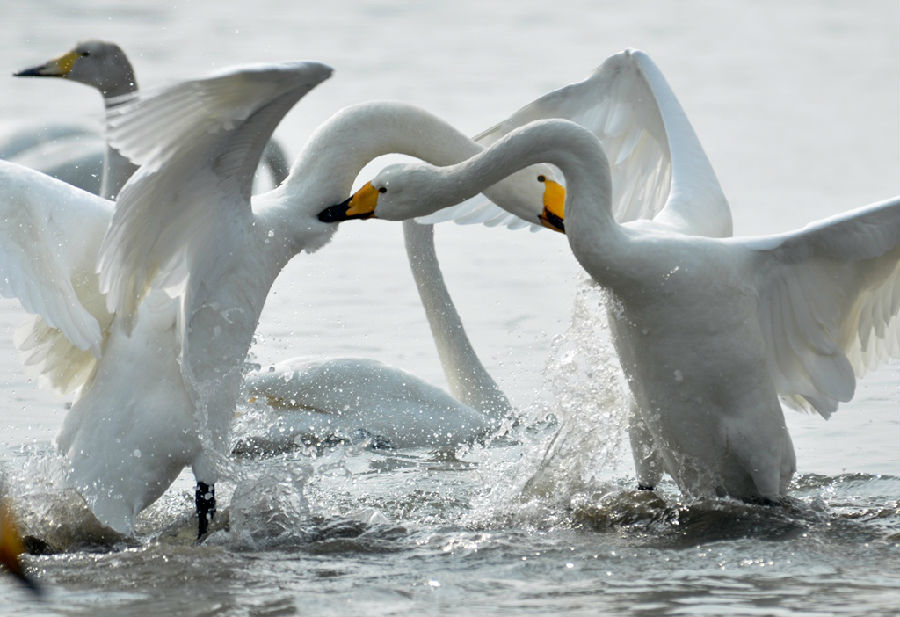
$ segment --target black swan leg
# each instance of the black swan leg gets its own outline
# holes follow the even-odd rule
[[[215,500],[214,485],[198,482],[196,487],[195,496],[195,503],[199,522],[198,537],[198,541],[203,539],[207,535],[209,522],[214,518],[216,510],[215,505]]]

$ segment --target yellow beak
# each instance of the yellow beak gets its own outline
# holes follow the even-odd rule
[[[543,197],[543,210],[539,217],[540,221],[543,226],[558,232],[565,233],[564,218],[564,212],[566,191],[564,187],[558,183],[550,179],[546,179],[542,181],[545,185]]]
[[[339,222],[354,219],[368,219],[374,215],[379,193],[377,189],[369,181],[348,199],[337,205],[326,208],[317,215],[319,220],[323,222]]]
[[[70,51],[56,59],[49,61],[42,65],[20,71],[13,76],[42,76],[65,77],[70,73],[75,63],[83,55],[74,51]]]

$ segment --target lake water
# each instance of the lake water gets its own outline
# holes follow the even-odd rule
[[[722,502],[684,503],[673,485],[662,485],[658,496],[636,493],[615,392],[598,394],[592,380],[565,370],[574,348],[600,366],[594,372],[616,385],[615,360],[592,344],[595,328],[581,321],[570,329],[573,304],[585,311],[581,274],[562,237],[443,224],[437,231],[439,255],[454,298],[486,366],[527,421],[500,443],[451,451],[376,451],[354,446],[295,451],[277,457],[235,459],[233,480],[219,484],[223,528],[198,547],[193,543],[192,478],[187,472],[140,519],[134,540],[109,542],[63,495],[44,489],[48,452],[66,410],[63,402],[24,377],[10,339],[24,313],[15,301],[0,302],[0,413],[0,458],[30,529],[56,550],[26,560],[49,591],[40,603],[3,580],[0,615],[403,615],[407,614],[884,615],[900,611],[900,431],[897,361],[870,374],[830,421],[787,411],[799,465],[788,506],[779,509]],[[900,165],[900,46],[897,2],[760,1],[736,5],[705,1],[625,3],[583,1],[453,2],[351,1],[329,5],[285,1],[150,3],[3,0],[0,10],[0,55],[5,75],[61,54],[82,38],[115,39],[130,55],[142,87],[157,85],[247,61],[318,60],[335,67],[335,75],[298,104],[275,133],[294,155],[314,127],[346,104],[385,98],[417,103],[473,135],[548,90],[583,78],[607,56],[626,47],[641,47],[656,60],[685,107],[731,201],[737,235],[776,232],[897,194]],[[404,368],[439,386],[445,383],[405,260],[399,223],[345,223],[331,246],[289,264],[272,291],[259,327],[252,360],[264,365],[292,356],[363,356]],[[0,77],[0,127],[77,120],[100,126],[98,95],[77,84]]]

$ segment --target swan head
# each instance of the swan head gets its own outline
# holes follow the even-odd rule
[[[406,220],[431,214],[443,208],[453,206],[473,196],[465,187],[448,176],[442,168],[424,163],[412,164],[397,164],[386,167],[345,201],[322,210],[318,215],[319,220],[325,222],[338,222],[347,220],[376,218],[388,220]],[[543,165],[534,165],[513,174],[503,181],[503,198],[497,201],[505,208],[528,222],[536,223],[564,233],[564,216],[565,188],[553,178],[551,169]]]
[[[132,67],[127,57],[117,44],[105,41],[90,40],[80,42],[70,51],[41,65],[17,72],[13,76],[26,77],[58,77],[92,86],[98,90],[105,96],[116,96],[136,90],[137,86]]]

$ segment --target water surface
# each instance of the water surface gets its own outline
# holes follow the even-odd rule
[[[230,482],[221,482],[219,528],[203,546],[193,544],[192,479],[187,473],[140,518],[136,538],[113,538],[86,515],[72,495],[53,487],[52,439],[65,413],[65,404],[24,377],[10,342],[0,347],[0,463],[11,477],[37,554],[27,560],[49,591],[39,604],[5,581],[3,615],[553,614],[720,615],[896,615],[900,601],[900,429],[896,362],[869,375],[830,421],[787,411],[799,469],[787,506],[774,508],[726,501],[688,503],[667,483],[656,494],[637,493],[622,430],[619,378],[594,323],[571,319],[582,276],[563,239],[553,235],[451,226],[437,230],[438,249],[449,284],[482,359],[526,420],[501,441],[462,449],[393,451],[356,445],[301,448],[269,457],[235,457]],[[757,2],[736,8],[702,0],[662,3],[426,2],[358,1],[327,8],[270,0],[239,6],[216,3],[33,2],[6,0],[0,25],[0,46],[6,73],[55,57],[83,37],[116,39],[132,57],[141,86],[153,86],[246,61],[319,60],[334,66],[336,75],[299,103],[275,134],[295,154],[313,128],[344,105],[372,99],[398,99],[425,106],[473,135],[549,89],[583,78],[607,56],[629,46],[643,48],[657,61],[686,109],[731,201],[737,234],[775,233],[898,193],[900,43],[897,36],[896,2]],[[264,365],[292,356],[364,356],[405,368],[436,384],[445,385],[405,262],[398,224],[345,224],[332,244],[316,255],[296,257],[276,283],[262,318],[251,360]],[[0,84],[0,127],[77,120],[100,125],[97,94],[75,84],[8,78]],[[0,339],[8,341],[23,315],[16,301],[0,302]],[[266,422],[247,407],[237,438]],[[568,370],[581,360],[593,371]]]

